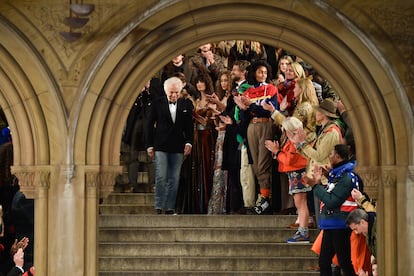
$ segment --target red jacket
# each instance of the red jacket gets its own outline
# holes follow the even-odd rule
[[[295,147],[290,140],[287,140],[280,151],[277,156],[277,159],[279,162],[278,172],[288,172],[300,170],[305,168],[307,164],[307,159],[303,156],[297,152]]]
[[[279,85],[278,87],[279,95],[282,101],[285,96],[287,96],[287,101],[288,105],[286,110],[287,110],[290,117],[293,113],[296,106],[296,99],[295,99],[293,90],[294,90],[296,84],[296,80],[294,79],[292,80],[287,80]]]

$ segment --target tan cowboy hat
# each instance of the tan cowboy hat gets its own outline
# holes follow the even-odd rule
[[[330,99],[326,99],[322,101],[319,106],[314,106],[315,109],[320,112],[332,118],[339,118],[339,117],[336,113],[337,108],[337,104],[332,100]]]

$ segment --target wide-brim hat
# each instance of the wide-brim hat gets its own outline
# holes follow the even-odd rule
[[[337,105],[333,100],[329,99],[325,99],[318,105],[320,106],[314,106],[315,110],[316,110],[324,114],[329,117],[334,118],[339,118],[339,117],[336,112],[337,110]]]

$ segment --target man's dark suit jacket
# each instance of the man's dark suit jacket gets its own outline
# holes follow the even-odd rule
[[[159,97],[152,102],[150,115],[147,122],[145,131],[146,135],[146,148],[150,147],[154,147],[154,151],[161,151],[171,153],[183,153],[186,142],[187,143],[193,144],[193,136],[194,134],[192,117],[193,105],[189,99],[177,99],[177,110],[175,123],[173,123],[170,112],[167,97],[164,97]]]
[[[13,267],[9,272],[7,275],[8,276],[19,276],[23,274],[19,268],[15,267]]]

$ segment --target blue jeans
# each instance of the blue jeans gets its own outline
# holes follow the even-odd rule
[[[183,153],[170,153],[159,151],[155,151],[155,209],[175,210],[176,198],[179,183],[180,175],[181,168],[183,160]]]

